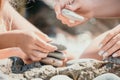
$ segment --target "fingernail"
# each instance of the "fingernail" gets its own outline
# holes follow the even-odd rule
[[[52,41],[52,39],[50,38],[46,38],[50,41]]]
[[[103,55],[104,58],[108,56],[108,53],[106,51]]]
[[[59,14],[59,12],[56,12],[57,17]]]
[[[105,52],[104,51],[101,51],[98,53],[101,57]]]
[[[118,57],[118,55],[119,54],[115,53],[111,56],[114,57]]]
[[[99,49],[101,49],[103,45],[101,43],[99,46]]]
[[[54,46],[54,48],[53,46],[54,50],[57,50],[58,48]]]
[[[74,24],[76,22],[73,20],[69,20],[70,23]]]

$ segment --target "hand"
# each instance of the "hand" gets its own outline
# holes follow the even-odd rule
[[[112,55],[113,57],[117,57],[120,56],[120,25],[119,25],[110,31],[109,32],[107,35],[103,40],[100,45],[100,50],[99,55],[103,56],[105,58]]]
[[[93,8],[92,4],[93,5],[91,0],[56,0],[55,7],[55,11],[58,19],[62,21],[63,24],[67,24],[67,25],[72,27],[73,26],[77,26],[75,25],[81,24],[85,22],[91,18],[92,16],[93,18],[93,11],[92,6]],[[61,11],[63,11],[61,10],[65,8],[68,9],[77,13],[85,18],[83,21],[78,21],[80,22],[76,21],[75,23],[70,23],[70,20],[66,18],[66,17],[62,15]]]
[[[47,57],[48,53],[51,52],[55,51],[57,48],[49,44],[44,41],[37,35],[33,32],[25,31],[21,31],[20,35],[18,36],[16,42],[16,46],[21,48],[30,58],[31,59],[33,60],[31,61],[38,61],[42,59],[43,58]]]
[[[14,31],[10,31],[3,33],[0,34],[0,39],[1,37],[0,42],[1,47],[0,45],[0,47],[1,49],[13,47],[17,47],[21,48],[24,53],[33,61],[38,61],[42,59],[40,58],[44,58],[48,55],[47,53],[55,51],[57,48],[49,44],[44,41],[33,32],[30,32],[26,30],[25,31],[21,30],[12,30]]]

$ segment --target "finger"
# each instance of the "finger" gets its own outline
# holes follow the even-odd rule
[[[112,57],[119,57],[120,55],[120,50],[116,51],[115,53],[113,53]]]
[[[61,10],[62,6],[59,1],[60,0],[56,0],[54,8],[55,10],[56,16],[60,15],[61,14]]]
[[[15,47],[11,48],[0,49],[0,59],[2,59],[12,57],[14,56],[19,57],[23,59],[26,58],[26,54],[19,48]]]
[[[69,23],[69,19],[66,17],[60,14],[60,15],[57,16],[58,19],[62,21],[63,24],[65,24]]]
[[[52,52],[58,49],[57,48],[57,47],[54,46],[49,44],[49,43],[44,42],[44,41],[39,38],[37,38],[36,43],[37,45],[43,48],[48,50],[48,51]]]
[[[51,42],[53,40],[47,36],[47,35],[40,31],[37,31],[36,34],[46,42]]]
[[[39,58],[35,56],[31,55],[29,56],[31,61],[34,62],[40,61],[41,60],[40,56]]]
[[[108,33],[108,34],[103,40],[100,45],[100,49],[101,48],[106,45],[109,41],[119,33],[119,29],[117,30],[118,29],[114,29],[109,32],[111,33]]]
[[[76,5],[79,4],[75,2],[77,1],[75,0],[72,4],[64,6],[66,7],[64,8],[71,10],[72,11],[76,11],[79,7],[80,9],[80,5]]]
[[[103,52],[108,50],[109,49],[113,47],[111,46],[114,46],[117,42],[118,41],[120,40],[120,34],[119,34],[112,39],[104,46],[100,49],[100,52],[103,51]],[[103,53],[98,53],[101,55],[105,54]]]
[[[25,59],[23,59],[23,62],[26,64],[31,64],[35,61],[33,61],[29,58]]]
[[[103,57],[107,57],[111,55],[115,52],[120,49],[120,42],[119,40],[116,44],[104,53]]]
[[[34,50],[31,55],[37,58],[43,58],[47,57],[48,54],[40,52],[41,51],[35,50]]]
[[[48,50],[41,47],[36,44],[36,45],[33,46],[34,51],[35,50],[38,50],[44,53],[49,53],[49,51]]]
[[[84,23],[89,19],[86,18],[82,21],[76,21],[73,23],[68,22],[70,23],[68,23],[66,24],[70,27],[73,27]]]

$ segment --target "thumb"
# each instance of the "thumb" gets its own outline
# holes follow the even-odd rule
[[[65,8],[71,10],[72,11],[76,11],[79,7],[80,9],[80,5],[77,5],[76,2],[73,3],[69,5],[66,5]]]

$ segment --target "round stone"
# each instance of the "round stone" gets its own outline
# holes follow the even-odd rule
[[[55,75],[57,76],[53,76],[50,80],[74,80],[69,77],[65,75]]]
[[[36,78],[34,79],[30,79],[33,80],[44,80],[40,78]]]

